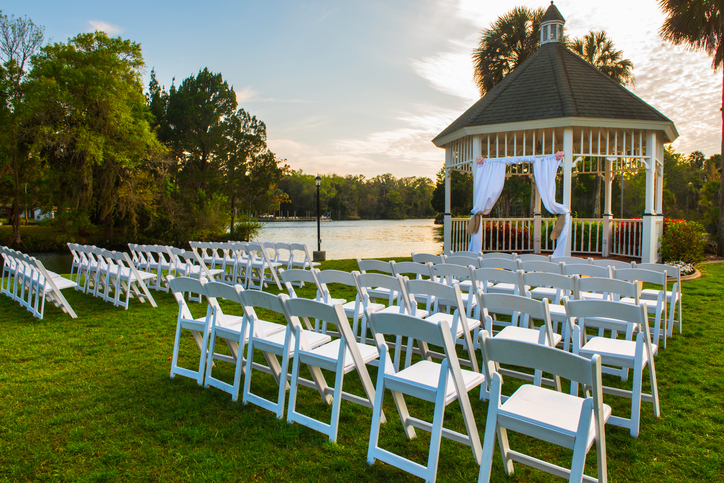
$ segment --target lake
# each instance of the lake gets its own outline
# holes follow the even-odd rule
[[[434,225],[434,219],[411,219],[409,220],[370,220],[321,222],[322,251],[326,251],[327,259],[377,258],[393,257],[409,257],[412,252],[421,253],[442,253],[442,225]],[[316,230],[316,222],[275,222],[266,224],[255,241],[270,242],[305,243],[311,252],[317,249]],[[62,274],[69,274],[73,257],[68,253],[37,253],[31,254],[43,262],[47,269]]]
[[[442,253],[442,225],[435,225],[433,219],[409,219],[407,220],[366,220],[321,222],[321,250],[326,252],[326,259],[378,258],[391,257],[409,257],[412,252],[421,253]],[[317,249],[317,222],[274,222],[265,224],[260,234],[255,241],[270,242],[305,243],[311,252]]]

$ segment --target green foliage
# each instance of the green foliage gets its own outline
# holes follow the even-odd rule
[[[5,296],[0,297],[1,325],[6,337],[0,350],[4,363],[0,378],[0,479],[11,481],[132,481],[203,482],[258,481],[416,482],[421,480],[385,463],[366,464],[372,409],[356,404],[342,404],[338,443],[330,444],[326,436],[299,424],[289,424],[263,408],[231,401],[231,396],[214,388],[204,388],[185,377],[168,378],[178,306],[170,293],[153,292],[158,308],[132,301],[127,311],[88,295],[68,289],[64,293],[80,318],[72,319],[51,304],[46,304],[44,320],[34,320],[26,310]],[[724,305],[718,302],[724,286],[724,264],[703,265],[704,279],[683,282],[684,333],[670,338],[666,349],[660,348],[655,362],[663,414],[654,419],[650,403],[642,403],[640,437],[632,439],[626,429],[606,425],[608,479],[623,483],[719,481],[724,463],[719,435],[724,431],[724,392],[715,389],[722,385]],[[407,439],[390,394],[385,395],[384,408],[388,421],[380,431],[380,445],[425,462],[430,437],[422,430],[414,440]],[[443,438],[437,481],[476,481],[479,470],[469,447]],[[571,451],[510,433],[512,448],[539,456],[563,466],[570,465]],[[518,464],[515,478],[507,477],[496,448],[491,481],[554,482],[561,479]],[[321,420],[329,420],[330,409],[315,390],[300,387],[297,409]],[[198,364],[198,350],[188,330],[182,336],[180,363],[188,367]],[[470,400],[478,431],[483,433],[489,404],[471,390]],[[254,373],[254,390],[273,398],[278,387],[271,376]],[[465,431],[456,402],[445,411],[445,428]],[[432,419],[432,405],[409,399],[411,414],[427,421]],[[227,382],[234,381],[233,365],[217,360],[213,373]],[[630,399],[605,397],[615,414],[630,412]],[[354,259],[323,262],[321,269],[356,270]],[[344,377],[344,390],[362,395],[359,379],[354,371]],[[631,382],[604,373],[605,385],[622,388],[630,387]],[[519,385],[513,378],[504,380],[503,393],[509,396]],[[596,455],[593,448],[586,465],[587,475],[595,475]],[[239,305],[221,302],[225,313],[241,315]],[[189,304],[193,315],[203,316],[206,304]],[[330,286],[334,298],[355,295]],[[303,297],[315,296],[309,284],[298,291]],[[368,366],[372,381],[376,381],[376,367]],[[648,392],[648,378],[645,372],[644,390]],[[226,351],[225,344],[219,343],[216,350]]]
[[[663,235],[660,241],[660,255],[665,262],[670,262],[681,261],[692,264],[700,262],[703,258],[704,249],[706,245],[707,237],[706,231],[700,223],[693,221],[666,219],[664,223],[664,230]]]
[[[390,219],[423,218],[434,216],[435,212],[431,204],[433,197],[433,186],[428,178],[416,177],[396,178],[390,174],[383,174],[367,180],[362,176],[348,175],[344,177],[334,174],[321,176],[320,195],[320,205],[322,213],[329,211],[334,219]],[[316,216],[316,188],[313,175],[305,174],[300,170],[291,172],[280,181],[279,188],[288,195],[288,200],[281,203],[280,208],[283,215],[298,216]]]
[[[235,223],[234,230],[234,237],[229,237],[236,241],[251,241],[255,239],[264,227],[264,224],[252,218],[246,218]]]

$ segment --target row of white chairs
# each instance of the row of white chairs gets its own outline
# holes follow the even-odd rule
[[[146,283],[156,278],[156,274],[141,270],[136,267],[127,253],[109,250],[95,246],[67,243],[72,255],[71,280],[75,276],[76,290],[91,294],[106,301],[112,301],[115,306],[120,306],[128,309],[130,298],[134,297],[143,303],[147,300],[153,308],[157,307],[156,303],[148,288]]]
[[[511,271],[523,270],[527,272],[545,272],[570,276],[574,275],[612,278],[615,270],[618,270],[616,278],[628,277],[627,280],[653,284],[654,288],[643,289],[640,298],[646,302],[649,312],[657,317],[655,324],[656,328],[662,327],[659,334],[668,338],[672,337],[674,327],[678,325],[678,332],[681,333],[683,324],[682,307],[681,273],[678,267],[661,264],[626,262],[611,260],[588,260],[593,263],[576,263],[582,260],[575,257],[557,257],[555,262],[547,261],[537,254],[529,256],[540,258],[512,259],[506,255],[486,258],[469,256],[469,251],[464,255],[439,256],[436,260],[437,264],[455,264],[480,268],[499,268]],[[667,279],[673,280],[672,290],[667,290]],[[541,292],[548,295],[549,291],[539,290],[533,292],[533,296]],[[511,290],[513,284],[507,283],[508,290]],[[663,293],[664,301],[658,300]],[[666,338],[662,344],[666,347]]]
[[[277,270],[285,264],[277,259],[276,251],[271,253],[263,244],[255,242],[189,242],[198,259],[211,269],[222,270],[221,276],[216,277],[218,281],[234,284],[243,283],[245,287],[263,290],[268,284],[273,283],[281,290],[281,284],[279,280]]]
[[[35,317],[42,319],[44,315],[45,301],[49,301],[73,318],[77,318],[76,314],[61,292],[62,289],[76,287],[74,282],[46,269],[42,262],[31,256],[4,246],[0,246],[0,251],[4,260],[0,285],[0,291],[27,309]]]
[[[496,365],[491,366],[490,361],[486,361],[482,372],[475,370],[460,372],[461,376],[454,382],[435,385],[440,379],[441,373],[446,377],[456,377],[450,367],[454,358],[460,368],[454,348],[455,333],[450,324],[450,318],[429,318],[425,320],[398,309],[386,310],[376,310],[371,306],[367,306],[367,313],[370,325],[378,350],[385,356],[381,359],[377,387],[377,398],[374,405],[373,421],[368,458],[371,464],[375,459],[381,459],[430,480],[434,480],[436,464],[429,464],[427,468],[378,448],[376,435],[383,416],[378,410],[381,406],[383,388],[388,387],[398,392],[406,392],[402,389],[409,389],[413,395],[421,396],[425,394],[431,395],[433,401],[447,404],[462,397],[460,387],[466,387],[464,399],[467,399],[467,391],[487,381],[485,390],[486,394],[491,394],[491,408],[494,403],[508,411],[515,411],[515,404],[513,407],[501,398],[496,399],[494,386],[489,387],[491,382],[496,381],[495,373],[504,372]],[[602,391],[619,396],[623,395],[632,399],[631,418],[612,417],[609,407],[606,412],[599,412],[600,418],[629,428],[632,435],[638,435],[638,419],[641,399],[654,403],[654,415],[659,416],[658,398],[656,388],[655,371],[653,361],[654,347],[651,343],[649,335],[648,318],[643,306],[627,305],[618,302],[597,300],[599,301],[583,301],[587,303],[582,305],[575,301],[568,302],[565,307],[580,308],[580,312],[567,314],[567,321],[574,340],[573,349],[575,353],[587,355],[586,351],[599,353],[604,352],[601,356],[609,364],[634,369],[634,391],[623,392],[619,389],[605,388],[598,384]],[[555,356],[551,355],[551,358],[568,357],[556,355],[557,353],[571,355],[559,349],[554,349],[557,340],[551,333],[547,301],[537,301],[525,297],[501,294],[487,294],[480,290],[475,295],[481,301],[480,305],[484,307],[482,314],[486,323],[485,337],[493,337],[492,316],[513,311],[527,314],[530,318],[525,322],[530,325],[530,319],[549,319],[539,329],[511,324],[506,328],[498,332],[495,338],[521,343],[544,345],[549,346],[551,350],[557,351]],[[429,458],[430,463],[438,457],[436,447],[439,447],[439,438],[443,435],[472,446],[477,461],[480,462],[480,452],[475,448],[481,448],[477,432],[469,430],[475,427],[472,416],[466,417],[467,435],[450,432],[442,427],[442,419],[438,419],[441,409],[436,409],[435,421],[431,424],[408,416],[403,398],[396,396],[395,401],[406,429],[407,437],[414,437],[414,427],[433,431],[433,438]],[[548,432],[561,433],[556,436],[556,441],[561,441],[568,437],[570,441],[576,441],[576,430],[585,432],[584,439],[574,443],[577,448],[583,444],[582,457],[580,448],[575,451],[579,454],[578,459],[574,456],[574,467],[578,464],[582,473],[581,457],[585,460],[585,453],[596,438],[589,430],[594,427],[587,424],[583,426],[570,426],[575,414],[570,411],[570,403],[564,412],[566,417],[559,428],[550,430],[557,425],[555,421],[551,421],[550,415],[546,415],[546,411],[553,411],[551,407],[543,406],[538,414],[548,428]],[[245,384],[249,384],[251,379],[251,371],[254,367],[253,360],[253,349],[249,349],[246,362],[242,365],[239,359],[239,346],[250,340],[249,346],[253,347],[254,336],[249,339],[249,334],[256,334],[256,331],[243,328],[244,319],[251,319],[257,317],[245,309],[245,317],[237,317],[237,324],[243,324],[233,332],[232,340],[237,344],[236,352],[232,351],[237,365],[234,385],[217,385],[225,388],[230,392],[238,394],[242,366],[246,368],[246,375]],[[261,340],[257,346],[265,354],[268,366],[278,381],[286,380],[288,365],[283,361],[281,365],[276,361],[277,371],[271,361],[270,354],[276,354],[282,357],[291,358],[294,353],[289,351],[289,346],[279,349],[280,342],[283,338],[280,330],[274,333],[265,333],[265,337],[275,339],[276,345],[272,344],[267,340]],[[392,335],[395,339],[395,359],[399,359],[398,355],[402,347],[399,343],[399,338],[406,337],[410,340],[417,341],[423,360],[415,364],[406,363],[405,368],[399,371],[398,364],[392,361],[389,356],[388,341],[380,335]],[[366,274],[371,276],[367,284],[372,285],[383,280],[390,279],[397,281],[397,285],[390,284],[390,290],[396,290],[401,294],[406,292],[405,286],[410,286],[430,284],[435,285],[430,281],[409,281],[400,276],[394,277],[377,274]],[[595,327],[597,323],[602,325],[609,330],[626,334],[635,334],[636,340],[594,337],[590,339],[579,334],[585,334],[587,327]],[[279,399],[275,402],[269,401],[265,402],[257,400],[253,395],[245,396],[245,402],[253,402],[276,412],[278,417],[282,416],[286,384],[279,384]],[[517,461],[533,465],[542,469],[550,468],[545,465],[540,465],[524,458],[520,459],[516,453],[506,449],[504,457],[506,461],[506,472],[512,469],[512,461]],[[217,336],[209,333],[212,346],[208,353],[208,358],[206,362],[207,374],[207,385],[215,385],[213,378],[209,378],[213,361],[215,356],[213,346]],[[641,393],[642,379],[641,373],[647,365],[649,369],[652,389],[652,394],[646,395]],[[345,311],[341,302],[331,305],[322,299],[316,301],[311,305],[334,307],[337,313],[337,320],[331,323],[335,325],[341,323],[340,311]],[[304,330],[307,338],[315,334],[325,340],[328,335],[323,331],[316,331],[309,320],[305,320],[305,326],[295,330]],[[438,364],[432,362],[429,345],[443,348],[442,363]],[[537,369],[535,377],[530,378],[535,385],[539,385],[541,380],[539,373],[543,371],[552,372],[550,368],[535,366],[528,366]],[[176,297],[180,305],[180,321],[184,312],[187,317],[191,317],[182,295]],[[195,337],[202,347],[209,341],[202,336],[212,329],[196,328],[199,336]],[[587,400],[588,406],[576,406],[588,408],[579,412],[579,417],[591,419],[591,405],[596,402]],[[340,331],[344,336],[345,344],[349,345],[357,339],[350,330]],[[394,325],[396,318],[400,318],[400,327],[404,327],[407,332],[403,333],[397,333],[389,328]],[[578,377],[575,381],[590,389],[593,384],[592,379]],[[327,322],[326,318],[321,315],[309,313],[307,319],[313,318]],[[290,398],[290,412],[292,410],[296,394],[293,389]],[[421,330],[421,324],[432,324],[438,328]],[[437,329],[438,333],[444,327],[442,339],[431,336]],[[319,279],[325,279],[324,272],[312,272]],[[243,305],[244,293],[240,287],[236,287]],[[615,281],[621,284],[627,283],[632,290],[636,290],[636,284],[619,281]],[[268,301],[263,306],[267,309],[274,310],[272,303]],[[319,389],[319,381],[313,381],[306,383]],[[564,474],[566,469],[556,468],[554,474]],[[486,467],[485,462],[481,467],[481,481],[485,481],[483,469]],[[385,320],[380,326],[375,326],[375,318]],[[492,449],[488,452],[483,451],[484,458],[492,457]],[[527,330],[532,336],[520,337],[520,333]],[[201,364],[196,374],[197,378],[204,372]],[[503,442],[501,433],[501,449],[507,446],[507,441]],[[179,341],[181,324],[177,330],[177,345]],[[357,274],[355,278],[358,282],[365,274]],[[440,369],[438,376],[434,378],[434,368]],[[341,390],[341,378],[334,388]],[[414,299],[408,295],[401,298],[410,301]],[[288,337],[291,329],[287,328],[284,338]],[[465,413],[465,403],[461,400],[460,404]],[[288,420],[293,421],[296,416],[288,415]],[[177,360],[177,354],[175,349],[174,358],[174,366]],[[213,314],[217,309],[211,308],[208,314]],[[605,472],[605,449],[603,453],[604,459],[603,471]],[[202,348],[202,364],[205,359],[205,354]],[[600,382],[600,360],[598,370],[598,379]],[[594,303],[593,311],[586,312],[587,308],[591,308]],[[458,307],[458,315],[465,312]],[[364,291],[362,291],[363,298],[369,302],[369,297],[364,297]],[[451,297],[447,293],[439,298]],[[599,318],[601,314],[607,314],[604,319]],[[392,321],[387,321],[387,316],[392,316]],[[296,339],[300,341],[304,338],[298,335]],[[599,452],[599,477],[601,468]],[[547,401],[556,400],[552,395]],[[293,381],[298,375],[290,375]],[[412,352],[408,344],[408,355]],[[486,445],[490,438],[486,434]],[[590,371],[591,361],[589,357],[588,362]],[[377,357],[372,357],[369,362],[374,361]],[[531,415],[525,415],[529,422]],[[285,271],[280,274],[285,279]],[[459,291],[459,286],[455,283],[455,288]],[[487,355],[483,350],[484,361]],[[368,403],[370,391],[366,391],[368,398]],[[210,298],[209,307],[213,306]],[[229,338],[222,336],[226,339],[229,345]],[[571,402],[564,398],[563,402]],[[274,347],[279,350],[272,352]],[[489,417],[488,425],[492,424]],[[421,310],[417,315],[423,315]],[[616,320],[619,314],[621,320]],[[602,434],[600,430],[595,435]],[[285,280],[286,284],[292,280]],[[254,302],[247,302],[253,306]],[[603,343],[603,350],[599,350]],[[582,374],[580,370],[575,374]],[[534,310],[530,307],[539,307]],[[209,316],[206,316],[207,325]],[[279,312],[283,311],[277,306]],[[341,373],[337,372],[339,379]],[[295,360],[297,367],[299,363]],[[336,414],[338,419],[338,408]],[[240,336],[245,333],[245,337]],[[511,363],[506,361],[499,362]],[[624,309],[620,307],[629,307]]]

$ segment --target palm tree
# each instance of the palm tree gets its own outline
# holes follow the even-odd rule
[[[522,7],[517,7],[500,17],[488,29],[484,30],[478,47],[473,51],[474,79],[482,96],[498,83],[509,73],[538,49],[540,40],[539,35],[540,22],[544,14],[543,8],[533,9]]]
[[[580,39],[575,39],[567,44],[570,49],[603,73],[622,85],[634,84],[634,77],[632,72],[633,64],[629,59],[623,59],[623,52],[615,49],[612,40],[608,38],[605,31],[590,32]]]
[[[721,2],[714,0],[660,0],[659,5],[667,17],[659,32],[663,38],[678,45],[683,44],[694,50],[702,50],[713,57],[712,67],[715,71],[720,68],[724,62],[724,15]],[[720,175],[718,233],[718,255],[724,255],[724,195],[724,176]],[[722,136],[721,149],[724,154],[724,130]],[[724,174],[724,156],[722,156],[721,168]],[[722,97],[724,106],[724,81],[723,83]],[[724,110],[721,117],[724,124]]]
[[[634,83],[633,64],[629,59],[623,59],[623,52],[615,49],[613,42],[607,36],[605,31],[590,32],[582,38],[572,40],[567,43],[568,48],[597,69],[611,78],[619,84],[626,85]],[[601,214],[601,197],[602,185],[600,176],[595,176],[594,195],[594,218],[599,218]]]

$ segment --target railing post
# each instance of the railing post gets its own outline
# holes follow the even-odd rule
[[[608,257],[610,253],[610,246],[612,242],[612,214],[608,213],[603,215],[602,224],[602,257]]]
[[[446,156],[445,181],[445,202],[444,225],[443,232],[444,242],[443,253],[449,253],[451,248],[451,170],[449,167],[452,154],[452,148],[447,146],[445,150]]]

